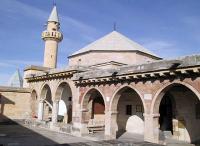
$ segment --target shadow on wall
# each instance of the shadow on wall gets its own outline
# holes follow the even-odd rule
[[[200,101],[196,95],[191,90],[186,87],[182,85],[174,85],[166,91],[159,105],[159,115],[160,113],[159,122],[161,132],[160,139],[160,140],[164,140],[162,139],[165,138],[165,134],[171,135],[173,139],[186,142],[193,143],[199,143],[200,139],[200,130],[199,132],[200,127],[199,122],[200,124]]]
[[[4,115],[4,108],[6,105],[7,104],[11,104],[15,105],[15,103],[0,94],[0,115],[0,146],[3,145],[12,145],[27,146],[31,145],[33,146],[52,145],[57,144],[57,143],[47,138],[42,135],[37,133],[34,131],[23,125],[24,122],[22,120],[20,121],[15,121],[9,118]]]
[[[1,122],[5,119],[3,118],[4,116],[3,117],[4,111],[4,106],[7,104],[14,104],[12,105],[16,104],[12,101],[8,99],[4,96],[0,94],[0,122]]]

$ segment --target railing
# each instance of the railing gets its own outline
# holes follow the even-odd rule
[[[42,34],[42,38],[43,40],[52,39],[58,39],[56,40],[61,41],[63,39],[63,35],[58,31],[43,31]]]

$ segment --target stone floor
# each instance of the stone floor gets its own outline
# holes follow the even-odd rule
[[[110,140],[106,141],[104,140],[98,141],[94,141],[86,139],[87,138],[76,137],[69,135],[55,132],[40,128],[34,127],[36,128],[30,128],[19,125],[15,124],[17,125],[0,125],[0,146],[158,146],[160,145],[144,142],[142,137],[129,134],[125,134],[121,136],[118,140]],[[179,144],[177,145],[169,145],[172,146],[184,146],[183,144]]]

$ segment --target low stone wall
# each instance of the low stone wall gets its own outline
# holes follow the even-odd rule
[[[25,88],[24,88],[4,87],[0,86],[0,122],[4,122],[12,120],[21,120],[27,118],[31,116],[31,102],[30,90]]]

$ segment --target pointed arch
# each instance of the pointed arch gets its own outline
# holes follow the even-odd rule
[[[147,111],[145,102],[143,97],[141,93],[135,88],[129,85],[122,85],[124,86],[119,86],[121,87],[117,89],[114,93],[111,99],[109,110],[112,111],[116,111],[116,109],[114,109],[117,102],[118,102],[120,94],[119,94],[121,91],[122,93],[125,88],[129,88],[136,92],[139,96],[142,102],[144,109],[144,113]]]
[[[35,117],[37,117],[37,113],[38,103],[38,95],[35,89],[34,88],[31,92],[31,110],[33,119]]]
[[[67,90],[71,96],[72,98],[73,94],[72,96],[73,93],[70,85],[67,81],[64,81],[60,82],[56,88],[55,96],[55,100],[60,100],[64,89],[68,89]]]
[[[41,101],[42,107],[42,109],[39,108],[38,110],[42,113],[42,120],[47,120],[47,121],[51,120],[52,114],[52,109],[53,105],[52,94],[50,86],[47,83],[43,85],[41,89],[40,95],[40,99],[42,102]]]
[[[53,99],[59,101],[58,119],[59,122],[70,123],[71,123],[72,119],[72,104],[73,106],[72,101],[73,101],[72,99],[73,95],[72,97],[72,91],[70,86],[68,82],[64,81],[63,81],[59,83],[56,89],[55,95],[55,99]]]
[[[46,96],[49,95],[52,97],[52,94],[51,89],[49,84],[46,83],[42,86],[40,94],[40,99],[43,100],[47,100],[47,97],[49,100],[49,97]],[[51,98],[51,100],[52,100],[52,99]]]
[[[96,91],[101,95],[103,99],[105,104],[106,104],[105,96],[104,95],[98,88],[93,87],[91,88],[90,88],[85,92],[81,101],[81,107],[83,111],[85,109],[83,107],[87,106],[85,105],[87,104],[83,102],[85,102],[90,99],[88,98],[91,96],[92,92]]]
[[[158,90],[153,99],[151,106],[151,114],[159,114],[158,121],[157,121],[159,126],[158,126],[154,128],[157,129],[159,127],[160,133],[170,132],[170,135],[171,133],[173,139],[175,139],[188,142],[194,142],[200,139],[199,134],[200,136],[200,134],[199,130],[194,130],[200,128],[199,124],[199,120],[196,114],[196,106],[200,106],[200,95],[198,91],[190,84],[185,82],[176,81],[174,82],[165,84],[163,87]],[[175,134],[179,134],[178,136]]]
[[[179,81],[174,81],[176,82],[168,83],[166,84],[159,89],[156,93],[152,101],[150,112],[150,113],[155,114],[153,113],[158,113],[159,109],[160,101],[161,103],[162,98],[166,92],[168,90],[172,87],[176,85],[182,85],[191,90],[198,98],[200,101],[200,94],[193,86],[188,83],[183,82]]]
[[[81,104],[82,117],[81,122],[87,127],[85,127],[90,133],[91,128],[96,126],[100,126],[101,128],[97,131],[104,131],[105,123],[105,110],[106,106],[105,99],[102,93],[96,88],[90,88],[85,93],[82,99]]]
[[[143,134],[144,132],[144,119],[143,114],[146,109],[145,103],[140,92],[135,89],[131,86],[127,85],[124,85],[117,89],[113,95],[110,106],[110,109],[111,113],[116,113],[116,116],[112,115],[110,116],[114,116],[111,118],[112,122],[110,122],[116,124],[112,127],[116,128],[114,129],[115,133],[113,134],[117,137],[121,136],[124,132],[128,132],[132,133]]]

